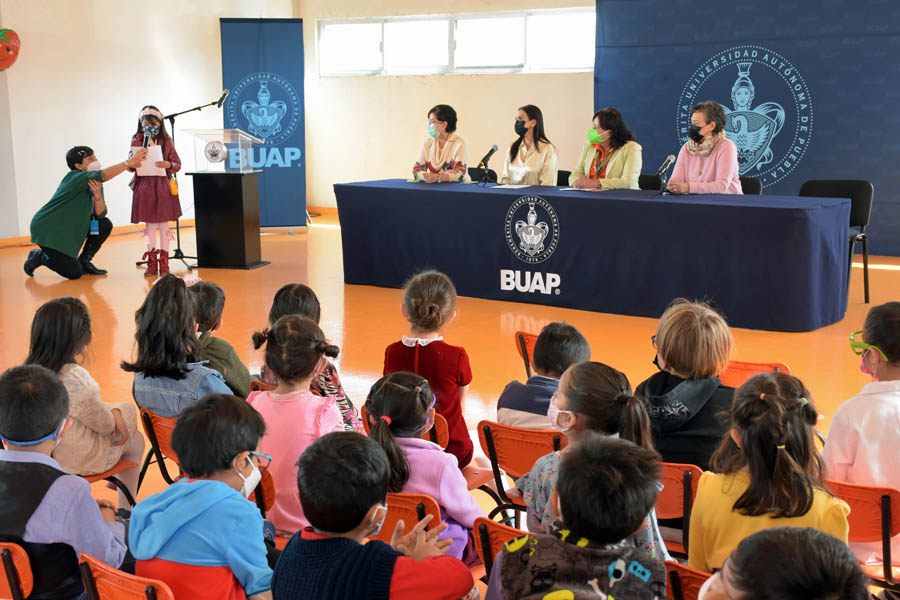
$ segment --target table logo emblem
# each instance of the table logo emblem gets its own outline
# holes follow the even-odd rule
[[[725,135],[737,146],[740,175],[759,178],[764,187],[773,185],[791,173],[805,154],[811,140],[813,113],[809,91],[803,78],[794,65],[774,51],[758,45],[741,45],[717,53],[702,64],[690,77],[681,94],[676,111],[676,134],[680,143],[686,139],[691,117],[691,107],[698,102],[711,98],[719,101],[725,109],[726,116]],[[768,100],[752,107],[758,90],[765,94]],[[729,96],[730,103],[720,101]]]
[[[544,199],[538,196],[524,196],[517,199],[510,207],[506,215],[505,230],[505,236],[508,244],[514,255],[522,261],[531,264],[541,263],[549,258],[556,249],[559,239],[559,223],[557,215],[552,206]]]

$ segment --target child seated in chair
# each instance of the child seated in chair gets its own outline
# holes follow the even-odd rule
[[[443,555],[451,540],[437,541],[445,525],[424,531],[431,519],[430,515],[418,523],[408,535],[402,535],[404,524],[399,520],[393,533],[391,546],[374,539],[363,545],[365,538],[379,532],[387,513],[386,501],[390,476],[390,466],[384,451],[375,441],[355,432],[336,432],[325,435],[311,444],[299,459],[297,480],[303,510],[311,525],[294,535],[283,551],[275,569],[272,588],[275,600],[293,600],[299,598],[326,598],[330,600],[407,599],[456,599],[462,597],[479,597],[469,570],[459,559]]]
[[[50,455],[71,425],[66,388],[55,373],[41,365],[16,366],[0,375],[0,437],[8,448],[0,451],[0,540],[21,545],[28,555],[34,576],[34,588],[29,598],[69,599],[82,597],[84,593],[77,557],[85,552],[111,566],[118,568],[127,554],[124,525],[116,521],[114,503],[92,499],[90,484],[81,477],[66,473]]]
[[[535,343],[532,360],[535,373],[523,384],[518,381],[512,381],[507,385],[498,399],[497,408],[497,419],[500,424],[530,429],[545,430],[552,429],[547,413],[553,395],[556,391],[562,374],[573,364],[590,360],[590,346],[582,334],[573,326],[565,323],[555,322],[547,325],[542,329]]]
[[[265,427],[263,419],[256,410],[242,399],[229,395],[209,395],[183,412],[174,429],[171,442],[186,476],[160,493],[139,502],[132,513],[129,539],[136,562],[136,575],[166,581],[176,598],[240,599],[261,600],[271,599],[272,571],[269,567],[263,533],[263,520],[257,505],[247,500],[258,484],[270,458],[257,452]]]
[[[587,432],[564,453],[560,467],[557,492],[552,500],[561,519],[550,534],[529,534],[507,543],[494,563],[485,600],[563,598],[603,598],[652,599],[666,597],[665,570],[662,562],[637,549],[626,539],[640,528],[656,501],[661,467],[658,454],[627,441],[593,432]]]
[[[248,369],[240,359],[234,348],[228,341],[213,335],[222,323],[225,300],[225,294],[221,287],[212,282],[200,281],[187,288],[194,298],[194,310],[199,336],[199,341],[202,351],[199,359],[208,361],[206,366],[220,373],[233,394],[245,399],[249,394],[251,377]]]

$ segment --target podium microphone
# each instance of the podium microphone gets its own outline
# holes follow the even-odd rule
[[[498,147],[495,143],[484,157],[478,164],[478,168],[482,168],[486,167],[487,163],[494,153],[498,151]]]
[[[665,160],[659,169],[657,175],[661,175],[666,172],[669,167],[675,160],[675,156],[670,154]]]
[[[149,144],[151,137],[149,133],[145,132],[144,134],[142,148],[147,148]]]
[[[230,90],[226,89],[225,89],[222,94],[220,98],[215,103],[217,107],[221,108],[223,103],[230,93]]]

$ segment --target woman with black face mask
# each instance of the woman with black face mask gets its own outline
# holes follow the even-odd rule
[[[680,194],[742,194],[736,144],[726,137],[724,129],[726,118],[724,108],[716,101],[704,101],[692,107],[691,125],[688,132],[689,138],[681,148],[668,187],[670,191]]]
[[[541,110],[532,104],[518,108],[514,128],[518,137],[511,145],[506,157],[502,174],[498,183],[506,184],[555,186],[557,182],[557,151],[544,134],[543,116]]]

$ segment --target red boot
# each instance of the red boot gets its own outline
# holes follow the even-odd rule
[[[158,273],[157,251],[153,249],[143,253],[142,260],[146,261],[147,268],[144,274],[145,277],[155,277]]]
[[[159,275],[162,276],[166,275],[170,273],[168,261],[169,259],[167,252],[161,249],[157,250]]]

